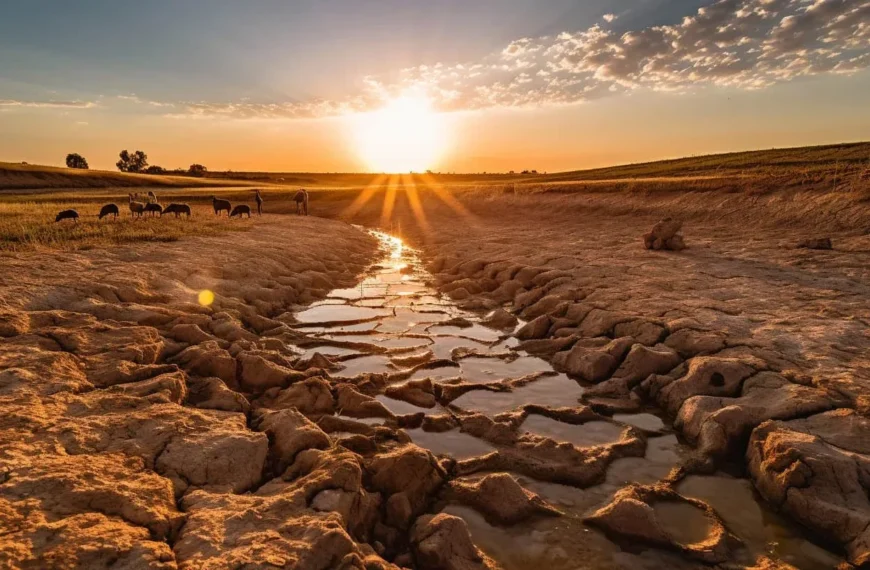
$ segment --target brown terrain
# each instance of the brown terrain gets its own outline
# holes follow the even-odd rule
[[[156,242],[142,237],[147,220],[121,240],[76,242],[54,233],[51,242],[17,240],[13,225],[4,226],[0,295],[0,568],[331,568],[512,569],[534,568],[844,568],[870,566],[870,144],[706,157],[560,175],[452,181],[434,176],[374,177],[358,186],[312,191],[312,217],[291,216],[293,188],[276,179],[261,186],[268,214],[225,233],[211,221],[206,236],[178,232]],[[29,203],[39,210],[122,198],[128,190],[59,188],[34,195],[0,191],[3,203]],[[206,218],[212,190],[178,190],[173,197],[196,204],[194,220]],[[252,197],[247,188],[218,191],[235,202]]]

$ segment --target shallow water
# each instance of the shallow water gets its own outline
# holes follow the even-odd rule
[[[500,388],[500,392],[476,389],[451,402],[453,412],[481,412],[490,416],[532,404],[553,408],[577,407],[585,388],[566,375],[555,373],[546,361],[517,351],[505,358],[518,344],[516,338],[481,325],[478,315],[462,311],[428,284],[432,277],[423,271],[415,254],[398,239],[380,233],[386,256],[356,287],[332,291],[327,300],[296,314],[299,331],[329,341],[375,346],[385,354],[366,354],[365,349],[321,346],[304,351],[309,356],[315,352],[342,357],[361,355],[340,361],[346,368],[335,375],[349,377],[365,373],[399,372],[403,367],[392,362],[430,350],[432,360],[455,360],[457,365],[417,370],[410,379],[430,378],[440,382],[464,382]],[[450,503],[443,511],[465,518],[475,543],[507,570],[545,567],[550,570],[633,568],[697,567],[679,554],[644,547],[626,552],[581,519],[608,503],[616,491],[631,483],[652,484],[664,478],[690,453],[660,417],[646,413],[614,415],[613,421],[593,421],[577,426],[531,413],[518,430],[583,447],[602,445],[618,442],[627,424],[649,433],[645,457],[616,459],[609,465],[604,483],[585,489],[541,481],[513,473],[518,482],[562,511],[565,516],[536,518],[508,527],[492,526],[474,509]],[[809,570],[834,567],[841,559],[805,540],[798,529],[773,514],[756,499],[748,480],[691,476],[677,486],[678,493],[710,503],[729,530],[743,540],[751,558],[764,553]],[[496,450],[496,446],[456,429],[441,434],[411,428],[405,431],[417,445],[458,460],[484,455]],[[660,522],[680,541],[687,544],[705,538],[711,523],[702,511],[684,502],[657,502],[653,507]],[[428,410],[381,394],[375,398],[396,415],[452,413],[440,405]],[[457,316],[473,323],[469,328],[439,324]],[[510,380],[537,374],[529,383],[511,388]],[[384,418],[351,418],[372,425],[384,424]]]

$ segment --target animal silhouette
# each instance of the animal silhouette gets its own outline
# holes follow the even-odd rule
[[[231,210],[231,203],[227,200],[219,199],[213,196],[213,206],[215,214],[219,216],[221,212],[225,210],[229,216]]]
[[[174,213],[176,218],[185,213],[188,218],[191,216],[191,207],[187,204],[176,203],[172,203],[163,209],[163,211],[161,215],[166,214]]]
[[[119,207],[113,203],[103,205],[97,218],[101,219],[110,215],[114,216],[115,220],[119,215]]]
[[[71,209],[65,210],[57,214],[55,221],[58,222],[68,219],[72,219],[76,224],[79,217],[78,211]]]
[[[236,205],[233,209],[229,216],[231,218],[237,216],[242,217],[245,213],[250,219],[251,215],[251,210],[250,206],[246,205]]]

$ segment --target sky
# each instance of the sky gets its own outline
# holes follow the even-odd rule
[[[374,171],[411,164],[439,171],[475,172],[531,169],[557,171],[724,151],[870,140],[870,0],[353,0],[153,0],[146,3],[123,0],[0,0],[0,161],[62,165],[67,152],[84,154],[93,168],[112,168],[121,149],[147,151],[150,162],[170,169],[200,162],[213,170],[326,171]],[[384,160],[385,154],[426,152],[412,162]],[[394,103],[411,98],[426,109]]]

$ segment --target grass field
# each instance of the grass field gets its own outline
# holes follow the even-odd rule
[[[100,206],[96,204],[76,205],[80,218],[77,223],[70,220],[55,222],[55,216],[64,206],[53,202],[36,203],[32,202],[0,203],[0,251],[21,251],[45,249],[76,250],[134,242],[165,242],[176,241],[185,236],[212,235],[228,231],[246,231],[254,224],[248,220],[216,219],[210,208],[202,207],[195,208],[191,219],[179,218],[172,216],[135,219],[131,218],[128,210],[123,209],[117,220],[107,218],[97,220]]]
[[[755,219],[757,223],[811,221],[821,227],[834,219],[832,227],[865,228],[870,214],[870,143],[847,144],[714,155],[547,175],[513,175],[212,173],[208,179],[135,175],[121,173],[0,164],[0,251],[42,248],[74,249],[135,241],[172,241],[188,235],[203,235],[249,228],[252,222],[216,220],[210,207],[213,194],[237,203],[253,204],[254,189],[260,189],[268,213],[288,214],[295,213],[294,194],[301,185],[311,189],[314,214],[387,227],[390,213],[447,206],[458,200],[485,214],[488,200],[517,204],[516,208],[601,209],[603,214],[663,207],[675,215],[694,216],[705,215]],[[126,205],[128,191],[156,191],[161,203],[184,202],[195,208],[192,220],[131,220]],[[117,222],[95,221],[101,204],[116,202],[127,215]],[[75,207],[82,216],[79,224],[53,222],[57,211]],[[698,194],[722,196],[713,201],[691,197]],[[598,196],[593,204],[586,196]],[[547,196],[546,203],[534,196]]]

